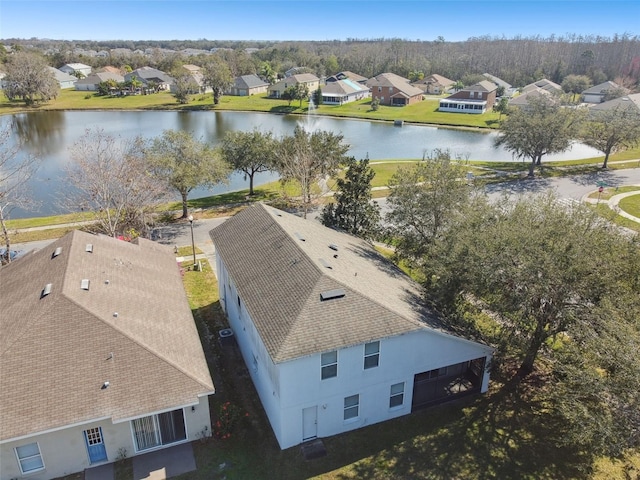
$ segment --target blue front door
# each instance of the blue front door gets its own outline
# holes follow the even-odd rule
[[[103,440],[101,427],[96,427],[84,431],[85,442],[86,444],[91,464],[106,461],[107,459],[106,449]]]

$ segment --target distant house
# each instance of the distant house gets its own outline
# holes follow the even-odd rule
[[[124,82],[124,77],[120,74],[113,73],[109,72],[98,72],[89,75],[75,82],[75,89],[81,91],[97,91],[100,83],[110,80],[120,83]]]
[[[410,105],[422,101],[423,90],[409,84],[409,80],[393,73],[388,72],[380,74],[375,77],[369,79],[366,84],[370,89],[372,99],[378,99],[381,105],[398,106]]]
[[[536,88],[540,88],[547,91],[551,93],[562,93],[562,88],[560,85],[545,78],[532,83],[525,86],[522,90],[524,92]]]
[[[590,107],[590,111],[600,111],[618,109],[630,109],[635,111],[640,114],[640,93],[633,94],[629,94],[625,96],[617,98],[604,102],[598,104]]]
[[[81,63],[69,63],[71,64],[66,64],[59,68],[59,70],[64,72],[70,75],[75,76],[76,73],[81,73],[85,77],[92,73],[92,67]]]
[[[119,68],[112,66],[106,66],[98,69],[93,73],[96,73],[107,72],[115,74],[120,74],[121,76],[122,72]]]
[[[77,77],[70,75],[55,68],[51,67],[46,68],[53,74],[61,89],[68,89],[73,88],[78,79]]]
[[[331,82],[322,87],[322,103],[329,105],[339,105],[363,99],[370,96],[370,89],[364,85],[348,79]]]
[[[318,437],[327,437],[412,413],[421,408],[487,390],[492,348],[458,336],[443,328],[437,315],[424,305],[419,286],[379,254],[366,241],[258,203],[242,211],[211,231],[217,254],[216,259],[220,300],[280,447],[284,449]]]
[[[151,85],[155,85],[160,90],[169,90],[170,86],[173,82],[173,78],[164,72],[151,67],[145,66],[132,71],[124,76],[125,81],[131,81],[132,78],[137,78],[145,87],[149,87]]]
[[[513,89],[512,85],[496,76],[492,75],[488,73],[484,73],[483,75],[485,78],[499,87],[503,87],[506,94],[509,95],[513,93]]]
[[[329,77],[325,81],[326,84],[342,80],[349,80],[353,82],[362,84],[366,84],[367,78],[352,72],[348,71],[343,71]]]
[[[197,439],[199,435],[211,433],[208,395],[214,394],[214,388],[174,255],[168,248],[144,239],[130,243],[105,236],[73,231],[46,247],[2,267],[0,271],[0,312],[0,471],[2,480],[25,478],[44,480],[65,476],[93,466],[116,461],[123,451],[129,457]]]
[[[281,98],[285,90],[290,87],[301,83],[308,87],[310,94],[318,89],[319,85],[319,78],[312,74],[308,73],[303,73],[301,74],[295,74],[285,78],[268,87],[268,96],[274,98]]]
[[[432,74],[418,81],[412,83],[412,85],[423,90],[424,93],[429,94],[434,94],[438,95],[446,91],[453,86],[456,82],[440,75],[436,74]]]
[[[195,65],[189,64],[185,64],[181,66],[181,67],[191,79],[193,84],[193,90],[188,93],[192,94],[196,94],[209,93],[213,91],[211,87],[205,84],[204,80],[204,76],[202,72],[202,67]],[[177,87],[172,77],[172,82],[170,85],[170,91],[175,92]]]
[[[469,87],[463,89],[444,99],[440,99],[438,111],[445,112],[462,113],[481,114],[493,108],[495,102],[497,86],[488,80],[484,80]]]
[[[228,92],[229,95],[244,96],[250,96],[258,94],[263,94],[267,93],[270,84],[261,79],[258,75],[253,74],[251,75],[245,75],[234,78],[234,84]]]
[[[521,108],[525,109],[529,107],[529,102],[532,98],[541,97],[548,97],[552,95],[549,91],[543,89],[538,87],[534,87],[528,89],[520,94],[510,99],[508,103],[509,107],[514,107]]]
[[[621,90],[621,87],[614,82],[608,81],[592,87],[582,92],[582,101],[586,103],[591,103],[596,104],[604,102],[607,95],[612,91]],[[628,94],[628,91],[624,92]]]

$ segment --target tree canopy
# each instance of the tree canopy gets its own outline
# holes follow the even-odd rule
[[[188,218],[188,195],[195,188],[203,186],[211,186],[226,181],[229,171],[229,167],[214,148],[200,140],[194,138],[190,132],[170,130],[165,130],[161,136],[154,138],[146,152],[155,175],[165,181],[169,186],[180,194],[182,202],[182,218]]]
[[[233,85],[234,79],[230,69],[226,62],[217,56],[211,56],[203,66],[203,80],[204,84],[212,88],[213,92],[213,100],[215,105],[219,104],[220,100],[224,93]]]
[[[20,51],[10,56],[6,65],[6,75],[3,80],[5,94],[10,100],[21,99],[28,105],[32,105],[39,102],[45,102],[56,98],[60,89],[59,85],[53,74],[49,69],[45,59],[36,53],[24,51]]]

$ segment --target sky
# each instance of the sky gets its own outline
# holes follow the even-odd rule
[[[0,39],[33,37],[66,40],[330,40],[389,38],[400,38],[410,40],[434,40],[441,36],[447,41],[460,41],[479,36],[503,37],[536,36],[596,35],[610,37],[616,34],[640,35],[640,0],[504,0],[500,1],[428,0],[253,0],[184,0],[70,0],[0,0]]]

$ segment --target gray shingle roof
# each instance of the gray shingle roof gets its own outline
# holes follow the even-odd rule
[[[634,109],[640,113],[640,93],[634,93],[636,94],[631,94],[598,104],[591,107],[590,110],[597,111],[601,110],[624,109],[628,108],[630,109]]]
[[[313,220],[306,220],[264,205],[256,205],[246,209],[210,232],[217,252],[224,263],[273,361],[279,363],[300,357],[423,329],[439,329],[438,319],[434,313],[424,308],[419,287],[403,273],[360,239],[325,227]],[[335,289],[344,289],[345,297],[321,302],[320,293]]]
[[[236,88],[253,88],[267,86],[270,84],[262,80],[259,76],[253,74],[251,75],[247,75],[236,77],[234,82]]]
[[[169,249],[144,240],[136,244],[74,231],[45,248],[1,268],[0,328],[0,441],[76,423],[103,418],[118,420],[197,402],[198,397],[213,392],[213,385],[174,257]],[[41,292],[47,283],[51,283],[51,293],[41,299]],[[82,279],[89,279],[89,291],[81,288]],[[51,256],[58,246],[62,249],[58,257]],[[106,381],[111,382],[108,390],[99,388]],[[93,245],[92,253],[86,251],[87,242]]]
[[[600,94],[605,95],[608,91],[620,88],[615,82],[610,81],[606,81],[598,85],[593,86],[583,91],[582,94]]]

